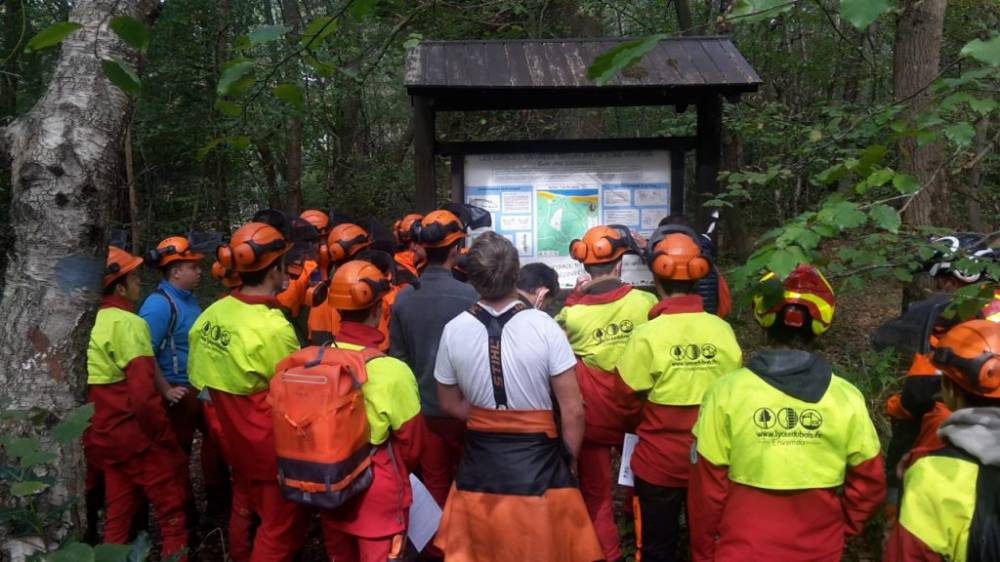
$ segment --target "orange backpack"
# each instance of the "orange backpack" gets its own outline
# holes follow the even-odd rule
[[[281,361],[271,382],[268,400],[272,407],[274,432],[279,472],[278,478],[284,496],[292,501],[322,508],[335,508],[367,489],[372,483],[370,432],[361,387],[367,380],[366,362],[384,355],[376,349],[353,350],[327,346],[311,346],[294,353]]]

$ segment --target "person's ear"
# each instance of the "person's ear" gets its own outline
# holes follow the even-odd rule
[[[546,287],[540,287],[537,292],[533,304],[534,308],[540,308],[544,302],[546,297],[549,293],[549,289]]]
[[[622,276],[623,266],[623,261],[621,260],[620,259],[613,269],[613,273],[615,277],[620,277]]]

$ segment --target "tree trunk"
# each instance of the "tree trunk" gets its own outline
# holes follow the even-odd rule
[[[692,18],[690,6],[687,0],[674,0],[676,10],[676,14],[678,19],[679,29],[684,35],[691,35],[695,33]]]
[[[286,210],[297,214],[302,210],[303,200],[302,190],[303,158],[302,144],[303,140],[303,120],[301,114],[296,111],[289,122],[286,134],[286,163],[285,178],[287,183]],[[293,28],[292,35],[293,40],[297,40],[298,36],[302,29],[302,19],[297,0],[282,0],[281,5],[284,22]]]
[[[224,150],[215,150],[212,155],[213,173],[215,177],[214,190],[216,209],[216,227],[225,232],[231,230],[229,207],[229,198],[227,180],[228,161]],[[227,57],[227,31],[230,6],[230,0],[219,0],[216,11],[217,23],[214,68],[214,75],[216,82],[221,75],[221,69]],[[223,136],[217,121],[213,124],[214,134],[216,138]],[[218,119],[218,112],[213,112],[214,119]],[[198,217],[195,215],[192,219],[192,226]]]
[[[939,73],[940,51],[947,0],[901,0],[898,4],[899,9],[894,45],[894,65],[893,69],[894,95],[897,100],[908,100],[906,114],[909,118],[925,109],[930,99],[929,85]],[[913,175],[925,186],[915,197],[905,212],[905,220],[914,226],[935,224],[942,227],[950,221],[947,193],[944,182],[944,174],[937,173],[943,162],[941,143],[932,143],[918,148],[916,138],[906,137],[899,141],[901,171]]]
[[[136,253],[140,252],[142,247],[140,226],[139,219],[139,208],[137,188],[135,179],[132,142],[132,126],[130,122],[126,130],[124,145],[124,151],[126,182],[128,192],[129,216],[129,220],[131,231],[131,237],[132,247]]]
[[[119,183],[123,141],[132,101],[102,75],[100,59],[115,56],[134,63],[137,55],[108,28],[113,16],[126,15],[142,20],[149,19],[160,2],[156,0],[78,0],[69,18],[83,26],[65,40],[48,88],[34,107],[0,134],[0,155],[10,158],[13,191],[10,218],[15,238],[0,307],[0,401],[9,400],[9,410],[26,410],[39,406],[59,416],[84,402],[86,381],[86,351],[104,273],[110,197]],[[58,448],[51,475],[57,480],[46,500],[57,505],[83,496],[83,449],[76,443]],[[79,512],[69,511],[66,522],[80,524]],[[35,432],[42,427],[30,426],[24,431]]]

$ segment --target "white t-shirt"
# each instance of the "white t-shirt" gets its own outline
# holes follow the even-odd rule
[[[513,410],[552,409],[552,402],[549,378],[575,367],[576,359],[564,332],[552,318],[540,310],[528,309],[514,315],[503,328],[501,339],[501,357],[508,407]],[[487,408],[496,408],[489,364],[487,328],[467,310],[452,320],[444,327],[436,359],[435,380],[448,386],[458,384],[463,394],[472,405]],[[500,310],[495,310],[480,302],[481,307],[493,316],[499,316],[515,305],[516,301]]]

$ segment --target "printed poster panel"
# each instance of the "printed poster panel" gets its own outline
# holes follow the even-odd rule
[[[621,224],[646,236],[655,229],[659,220],[670,214],[671,188],[671,165],[669,151],[651,150],[553,154],[511,154],[467,155],[465,161],[466,202],[486,208],[492,213],[493,229],[513,242],[518,250],[522,263],[543,262],[557,270],[563,288],[572,288],[584,270],[568,253],[573,239],[581,238],[588,228],[600,224]],[[624,280],[634,284],[651,284],[651,275],[637,257],[626,256],[623,269]]]

